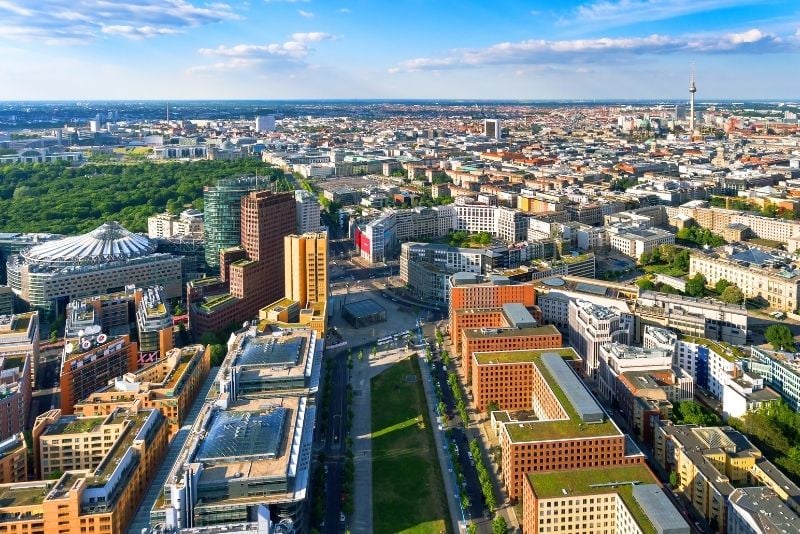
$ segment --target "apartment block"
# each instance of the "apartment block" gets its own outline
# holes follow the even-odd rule
[[[525,533],[544,534],[562,532],[581,534],[690,534],[691,528],[669,499],[653,473],[645,465],[631,465],[564,471],[530,473],[524,483],[522,528]]]
[[[756,373],[763,378],[765,385],[769,386],[779,393],[784,401],[795,411],[800,410],[800,363],[796,359],[775,354],[769,354],[755,347],[751,347],[751,357],[741,361],[744,370]]]
[[[130,408],[137,404],[142,408],[159,410],[166,419],[170,438],[179,430],[202,384],[210,369],[210,346],[192,345],[186,347],[170,350],[165,357],[150,365],[114,378],[108,384],[94,392],[74,406],[74,413],[78,416],[87,418],[107,416],[118,408]]]
[[[27,355],[30,359],[29,371],[31,384],[35,384],[39,357],[39,318],[38,311],[13,315],[0,315],[0,357],[7,357],[13,361],[18,360]]]
[[[24,434],[21,432],[11,436],[0,442],[0,484],[14,483],[28,481],[28,453],[26,444]]]
[[[536,322],[527,310],[520,305],[508,304],[503,307],[502,320],[508,326],[498,325],[497,327],[463,328],[461,344],[463,369],[468,381],[471,381],[472,364],[471,355],[477,352],[488,352],[561,348],[563,344],[561,333],[552,325],[534,326]]]
[[[618,401],[617,394],[617,384],[622,373],[631,372],[654,371],[669,371],[673,365],[673,351],[655,348],[651,349],[636,347],[614,342],[600,345],[597,377],[600,396],[612,404]],[[691,398],[691,390],[681,397]]]
[[[675,346],[674,360],[676,365],[687,372],[694,378],[696,385],[700,387],[718,399],[722,400],[724,387],[737,368],[736,362],[744,358],[744,353],[737,347],[721,342],[715,342],[707,339],[688,336],[681,336]]]
[[[675,235],[671,232],[655,228],[642,228],[637,226],[619,225],[608,227],[609,241],[609,245],[611,249],[631,258],[636,259],[640,258],[644,253],[649,253],[663,244],[674,244],[675,240]]]
[[[720,534],[728,531],[728,503],[735,489],[756,486],[767,486],[796,513],[800,512],[800,488],[792,482],[770,462],[762,457],[761,452],[742,434],[730,427],[700,427],[693,425],[675,425],[663,422],[655,428],[654,458],[663,468],[674,473],[677,477],[676,489],[708,523],[712,532]]]
[[[539,358],[534,358],[533,387],[530,393],[531,405],[526,411],[496,411],[491,414],[492,426],[497,435],[502,451],[502,472],[503,482],[511,499],[522,497],[525,480],[529,473],[544,471],[561,471],[618,465],[638,465],[644,462],[643,456],[607,415],[566,360],[558,353],[543,350]]]

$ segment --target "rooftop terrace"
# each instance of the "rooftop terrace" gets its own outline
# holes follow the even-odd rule
[[[632,466],[607,466],[602,468],[573,470],[528,474],[528,478],[538,498],[543,499],[559,497],[566,495],[587,495],[615,493],[621,498],[643,532],[647,534],[655,534],[656,530],[633,494],[633,486],[637,484],[651,484],[655,482],[655,478],[645,466],[640,465]]]
[[[544,354],[556,354],[565,359],[572,360],[579,360],[580,358],[573,348],[568,347],[566,348],[542,349],[490,352],[476,352],[472,355],[478,363],[483,365],[496,364],[531,363],[537,360]]]
[[[530,420],[506,424],[505,428],[512,442],[524,442],[567,439],[581,439],[604,436],[617,436],[622,434],[614,423],[607,418],[598,423],[584,423],[581,418],[558,382],[552,375],[540,357],[532,360],[550,387],[556,398],[567,414],[567,419],[559,420]],[[541,352],[546,354],[546,350]]]

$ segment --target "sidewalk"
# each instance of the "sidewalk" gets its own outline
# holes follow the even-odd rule
[[[447,498],[448,509],[450,514],[453,532],[461,532],[461,523],[462,515],[459,501],[458,501],[460,493],[454,484],[453,475],[449,470],[449,459],[445,457],[444,439],[442,435],[444,432],[439,430],[435,422],[437,417],[435,410],[435,389],[431,382],[430,371],[430,366],[425,362],[423,358],[418,358],[418,363],[422,377],[424,391],[425,393],[431,425],[438,457],[438,462],[441,470],[445,488],[445,494]]]

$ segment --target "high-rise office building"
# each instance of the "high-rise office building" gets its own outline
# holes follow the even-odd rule
[[[238,245],[240,241],[241,199],[250,192],[258,189],[258,179],[254,177],[244,177],[236,179],[220,180],[216,186],[208,186],[204,188],[204,230],[206,263],[213,269],[219,268],[219,254],[222,249]]]
[[[499,140],[502,136],[501,124],[499,119],[484,119],[484,135],[487,137]]]
[[[258,133],[271,132],[275,130],[275,115],[266,115],[262,116],[255,116],[255,131]]]
[[[319,231],[321,226],[320,219],[320,206],[316,196],[309,192],[304,190],[295,190],[296,212],[296,233],[301,234]]]
[[[327,235],[323,233],[316,233],[312,234],[296,235],[287,236],[284,241],[285,253],[285,297],[295,301],[299,301],[303,307],[310,302],[319,302],[327,300]]]
[[[267,191],[253,191],[241,199],[240,219],[241,233],[241,246],[225,248],[220,253],[220,277],[194,280],[188,284],[187,294],[191,329],[197,335],[207,331],[217,331],[230,325],[255,318],[262,307],[283,298],[284,289],[284,237],[294,233],[295,225],[295,202],[293,193],[274,193]]]

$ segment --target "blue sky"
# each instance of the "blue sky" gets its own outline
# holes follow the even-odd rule
[[[130,0],[0,0],[0,100],[62,99],[401,98],[530,99],[590,98],[686,98],[691,64],[696,64],[699,99],[800,99],[800,3],[796,0],[484,0]]]

